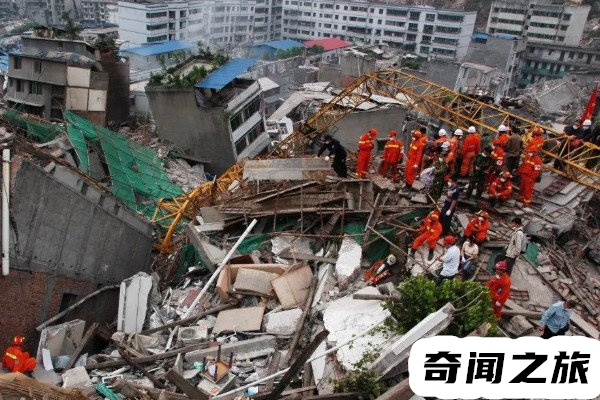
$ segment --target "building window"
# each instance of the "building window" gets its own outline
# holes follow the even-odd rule
[[[21,69],[22,67],[22,58],[20,57],[14,57],[14,69]]]
[[[235,142],[236,153],[239,155],[247,146],[247,143],[245,135]]]
[[[414,23],[409,23],[408,28],[409,31],[417,32],[418,30],[418,24]]]
[[[420,16],[420,12],[411,11],[410,14],[409,18],[412,20],[419,20]]]
[[[16,79],[16,92],[23,92],[24,90],[24,81],[20,80],[21,79]]]
[[[435,14],[428,14],[430,13],[426,14],[426,21],[430,22],[434,22],[435,20]]]
[[[41,83],[37,82],[30,82],[29,87],[29,93],[32,94],[38,95],[42,95],[42,87]]]
[[[570,20],[571,16],[570,14],[563,14],[563,20],[568,21]]]
[[[420,46],[420,53],[423,54],[429,54],[430,48],[429,46]]]
[[[42,70],[42,63],[41,61],[35,60],[34,63],[34,72],[40,74],[41,74]]]

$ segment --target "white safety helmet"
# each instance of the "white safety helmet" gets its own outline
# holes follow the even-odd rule
[[[454,131],[454,135],[457,136],[463,136],[463,131],[461,129],[457,129]]]
[[[393,265],[397,262],[397,258],[392,254],[390,254],[387,258],[387,262],[389,265]]]
[[[468,129],[468,133],[476,133],[476,128],[474,126],[470,126]]]
[[[583,123],[584,128],[585,127],[588,127],[592,125],[592,123],[590,119],[586,119]]]
[[[447,135],[447,131],[446,133],[445,129],[440,129],[438,133],[439,138],[440,137],[445,136]]]
[[[443,143],[442,144],[441,146],[443,150],[448,150],[450,146],[450,143],[447,141]]]
[[[503,124],[501,124],[498,128],[498,132],[506,132],[508,130],[506,126]]]

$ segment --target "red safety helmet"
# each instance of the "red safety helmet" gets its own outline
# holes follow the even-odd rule
[[[377,130],[375,128],[371,128],[370,131],[369,131],[372,138],[376,138],[377,136]]]
[[[537,136],[543,135],[542,134],[543,132],[541,127],[537,126],[535,126],[532,131],[532,135]]]
[[[501,271],[507,271],[508,266],[507,265],[506,261],[502,260],[504,261],[500,261],[495,264],[495,269]]]
[[[489,217],[489,215],[487,211],[483,210],[482,210],[477,213],[477,216],[481,217],[485,219],[488,219]]]
[[[412,136],[416,139],[420,139],[423,135],[420,131],[416,130],[413,130],[412,132]]]
[[[392,129],[389,133],[389,137],[395,137],[397,136],[397,132],[393,130]]]
[[[428,215],[428,219],[429,218],[436,221],[439,220],[439,212],[437,211],[433,211]]]
[[[511,179],[513,177],[512,174],[508,171],[504,171],[501,176],[507,179]]]
[[[24,344],[25,338],[24,336],[15,336],[12,340],[12,345],[15,346],[21,346]]]
[[[449,235],[444,238],[444,244],[447,245],[454,244],[456,242],[456,238],[453,236]]]

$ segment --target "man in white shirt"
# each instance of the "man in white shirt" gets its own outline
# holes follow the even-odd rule
[[[469,236],[462,246],[461,251],[461,258],[463,274],[463,280],[470,279],[472,275],[474,270],[477,257],[478,257],[479,249],[474,236]]]
[[[524,235],[521,218],[515,217],[512,221],[512,226],[514,230],[511,235],[508,246],[506,249],[506,260],[508,269],[507,270],[508,275],[510,276],[515,263],[517,259],[521,253]]]
[[[453,236],[446,236],[444,239],[444,247],[447,249],[442,259],[443,263],[442,270],[439,275],[437,279],[436,283],[439,284],[446,279],[453,279],[458,272],[458,268],[460,263],[461,255],[459,247],[456,244],[456,238]]]

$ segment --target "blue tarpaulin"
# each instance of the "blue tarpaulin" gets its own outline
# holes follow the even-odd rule
[[[200,88],[220,90],[239,76],[247,71],[251,67],[256,64],[256,61],[251,59],[233,59],[225,64],[217,70],[213,71],[205,78],[196,84],[195,87]]]

